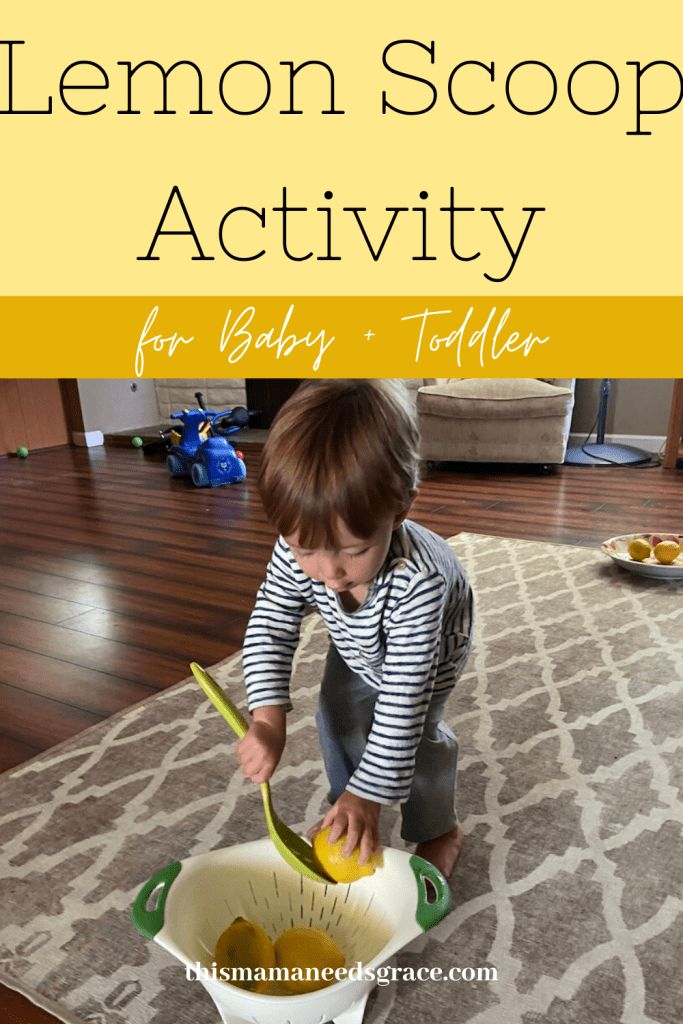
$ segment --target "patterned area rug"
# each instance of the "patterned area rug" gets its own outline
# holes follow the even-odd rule
[[[460,535],[452,542],[471,575],[478,601],[477,641],[466,673],[451,701],[449,719],[461,742],[458,807],[468,840],[453,882],[454,909],[439,925],[401,952],[399,965],[496,967],[497,982],[403,982],[376,989],[367,1005],[366,1024],[428,1022],[496,1024],[679,1024],[683,1002],[680,951],[683,947],[683,757],[683,590],[629,575],[589,549]],[[193,683],[184,683],[103,723],[4,777],[0,783],[0,842],[2,846],[0,978],[70,1024],[217,1024],[218,1014],[208,996],[163,949],[140,938],[129,922],[129,907],[141,884],[167,862],[260,837],[265,833],[258,791],[237,772],[231,733]],[[312,715],[327,642],[314,616],[304,620],[287,752],[274,786],[274,804],[283,819],[301,831],[325,809],[325,787]],[[216,668],[216,677],[234,696],[242,697],[238,656]],[[384,841],[401,848],[398,815],[383,811]]]

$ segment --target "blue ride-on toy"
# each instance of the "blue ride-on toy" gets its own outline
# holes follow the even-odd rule
[[[171,414],[171,419],[180,420],[183,426],[181,438],[178,443],[170,446],[167,457],[167,468],[172,477],[190,477],[196,487],[217,487],[242,481],[246,476],[246,467],[241,453],[236,451],[226,436],[241,429],[249,423],[249,413],[245,408],[239,407],[221,412],[206,409],[200,392],[196,396],[200,408],[193,410],[186,410]]]

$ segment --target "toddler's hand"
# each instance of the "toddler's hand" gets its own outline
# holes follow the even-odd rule
[[[367,862],[372,853],[381,851],[378,827],[381,804],[356,796],[346,790],[330,809],[322,820],[308,832],[309,837],[330,826],[329,842],[333,842],[346,832],[346,841],[342,850],[342,856],[349,856],[359,845],[359,865]]]
[[[237,745],[237,754],[245,776],[255,783],[263,783],[270,779],[281,758],[285,744],[286,734],[283,711],[281,722],[278,715],[274,721],[259,719],[253,721],[247,733]]]

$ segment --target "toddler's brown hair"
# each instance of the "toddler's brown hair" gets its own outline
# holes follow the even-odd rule
[[[369,538],[388,515],[395,516],[408,509],[419,478],[419,439],[414,408],[401,381],[382,379],[305,380],[280,410],[270,430],[261,461],[259,488],[266,514],[282,535],[297,534],[298,543],[305,547],[336,547],[335,525],[339,517],[358,538]]]

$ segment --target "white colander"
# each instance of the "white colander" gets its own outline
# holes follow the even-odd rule
[[[268,838],[175,862],[158,872],[141,888],[132,910],[133,923],[141,934],[155,941],[195,972],[197,963],[211,969],[218,936],[239,916],[263,927],[272,940],[291,927],[313,927],[327,932],[340,948],[350,969],[360,962],[368,971],[377,968],[407,943],[442,919],[450,907],[450,892],[445,878],[435,867],[417,856],[393,849],[384,849],[384,867],[352,884],[323,885],[306,879],[284,863]],[[200,976],[200,981],[213,999],[224,1024],[246,1021],[255,1024],[322,1024],[333,1019],[339,1024],[360,1024],[368,996],[376,981],[356,977],[340,980],[318,991],[296,995],[268,995],[247,991],[217,978]]]

